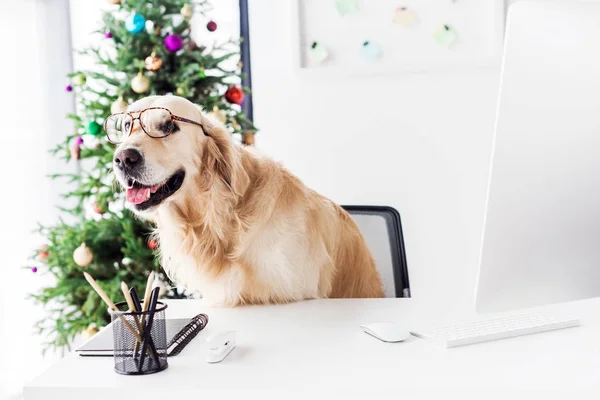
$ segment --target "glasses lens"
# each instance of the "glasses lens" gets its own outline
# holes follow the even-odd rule
[[[109,139],[112,143],[121,143],[128,133],[131,127],[132,121],[131,115],[123,114],[114,114],[109,117],[106,121],[105,125],[107,134]]]
[[[172,133],[175,127],[172,120],[170,111],[163,109],[148,109],[143,111],[140,117],[140,121],[144,129],[148,135],[154,138],[159,138],[167,136]]]

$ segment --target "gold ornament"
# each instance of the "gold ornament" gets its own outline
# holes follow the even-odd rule
[[[180,87],[179,86],[176,90],[176,94],[179,96],[183,96],[184,94],[184,89]]]
[[[189,19],[193,16],[193,11],[194,13],[193,7],[192,7],[188,4],[186,4],[181,8],[180,13],[184,18]]]
[[[249,146],[253,146],[255,143],[254,131],[253,131],[247,130],[249,131],[244,131],[242,137],[242,143],[245,145]]]
[[[81,336],[84,341],[87,341],[97,333],[99,332],[99,330],[95,324],[90,324],[86,329],[81,332]]]
[[[215,105],[213,108],[212,113],[216,119],[222,123],[226,123],[227,119],[227,117],[225,113],[221,110],[220,110],[218,106]]]
[[[114,4],[116,5],[121,3],[121,0],[108,0],[109,3]]]
[[[147,70],[152,71],[156,71],[160,69],[162,67],[163,63],[162,59],[160,57],[156,56],[155,52],[151,52],[153,53],[145,59],[145,66]]]
[[[79,86],[84,85],[86,82],[86,76],[83,74],[78,74],[74,76],[73,76],[71,80],[74,85]]]
[[[128,106],[127,102],[123,100],[122,96],[119,96],[117,100],[114,101],[111,105],[111,113],[113,114],[125,112]]]
[[[88,266],[92,263],[93,259],[93,254],[90,248],[84,242],[74,251],[73,255],[73,259],[77,265],[83,268]]]
[[[150,80],[140,72],[131,81],[131,87],[133,91],[139,94],[140,94],[144,93],[148,91],[150,86]]]

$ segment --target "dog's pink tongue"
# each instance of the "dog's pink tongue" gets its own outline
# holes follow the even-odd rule
[[[144,202],[149,199],[151,188],[144,187],[140,188],[128,188],[126,192],[126,197],[127,201],[133,204],[140,204]]]

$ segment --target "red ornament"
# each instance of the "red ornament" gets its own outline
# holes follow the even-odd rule
[[[235,104],[241,105],[243,103],[244,97],[244,93],[242,89],[238,87],[234,86],[230,86],[228,90],[226,91],[225,95],[225,99],[229,102]]]
[[[213,21],[211,21],[207,23],[207,30],[211,32],[213,32],[217,30],[217,23]]]
[[[49,252],[47,250],[47,245],[42,245],[44,246],[41,246],[37,254],[37,259],[42,262],[46,262],[47,261],[49,256]]]
[[[158,243],[156,239],[152,239],[148,241],[148,248],[152,250],[154,250],[158,249]]]

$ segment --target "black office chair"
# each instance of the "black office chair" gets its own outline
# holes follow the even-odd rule
[[[385,297],[395,298],[411,297],[401,221],[398,211],[391,207],[383,206],[353,206],[342,206],[355,220],[374,258],[384,284]]]

